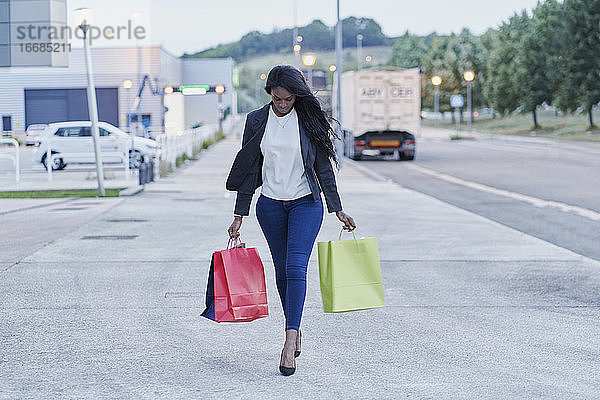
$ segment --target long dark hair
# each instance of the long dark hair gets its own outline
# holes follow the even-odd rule
[[[333,143],[333,138],[337,137],[332,128],[325,113],[322,109],[318,100],[312,92],[304,76],[301,71],[294,67],[289,65],[278,65],[270,70],[265,86],[265,90],[270,96],[272,87],[282,87],[297,97],[293,105],[298,115],[298,119],[311,141],[324,150],[329,158],[338,168],[338,162]]]

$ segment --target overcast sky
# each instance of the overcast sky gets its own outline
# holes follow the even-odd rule
[[[141,12],[140,22],[146,29],[146,37],[142,42],[148,44],[162,44],[167,50],[176,55],[198,51],[223,43],[236,41],[247,32],[256,30],[267,33],[276,28],[286,28],[294,26],[294,5],[297,1],[297,25],[306,25],[314,19],[320,19],[328,25],[334,25],[336,18],[336,0],[120,0],[68,0],[69,20],[73,9],[86,6],[94,9],[95,15],[94,24],[98,26],[113,26],[126,25],[134,12]],[[534,8],[538,0],[340,0],[342,18],[350,16],[374,18],[381,26],[387,36],[398,36],[407,30],[412,33],[424,35],[434,31],[443,34],[458,32],[464,27],[479,35],[490,27],[495,27],[515,12]],[[132,45],[135,41],[122,38],[118,40],[97,40],[96,45],[115,46]]]

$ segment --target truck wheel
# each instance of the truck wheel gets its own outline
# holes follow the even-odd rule
[[[355,155],[351,156],[351,159],[356,161],[360,161],[362,158],[362,156],[360,155]]]
[[[400,161],[410,161],[414,160],[415,156],[415,154],[414,153],[407,155],[406,155],[403,153],[402,153],[399,158]]]

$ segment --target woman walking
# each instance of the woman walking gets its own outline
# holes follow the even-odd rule
[[[249,215],[250,204],[256,188],[262,186],[261,193],[256,205],[256,213],[259,224],[269,246],[276,273],[276,282],[285,317],[285,340],[279,367],[281,373],[286,376],[294,373],[296,368],[295,359],[301,352],[300,324],[306,292],[306,275],[309,258],[323,219],[323,208],[320,192],[323,192],[329,213],[334,212],[346,230],[353,230],[356,226],[352,218],[343,212],[331,161],[338,165],[332,141],[333,132],[324,113],[301,72],[293,66],[281,65],[270,70],[264,90],[273,98],[270,103],[250,113],[247,117],[243,135],[242,147],[236,156],[227,180],[227,189],[237,191],[233,222],[228,230],[230,237],[238,238],[243,217]]]

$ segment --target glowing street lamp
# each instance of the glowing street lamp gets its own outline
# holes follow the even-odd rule
[[[435,128],[438,128],[439,122],[439,86],[440,86],[442,82],[442,78],[441,77],[436,75],[432,77],[431,81],[434,86],[434,104],[435,124]]]
[[[468,130],[470,134],[472,127],[472,116],[473,118],[472,109],[472,82],[475,77],[474,71],[466,71],[463,75],[464,80],[467,82],[467,100],[468,122]]]
[[[314,65],[316,61],[316,56],[311,54],[307,54],[302,56],[302,61],[305,66],[310,67],[314,66]]]
[[[305,66],[308,67],[308,76],[309,74],[308,80],[311,87],[312,89],[313,83],[313,76],[312,69],[316,61],[316,56],[312,54],[306,54],[302,56],[302,61]]]

